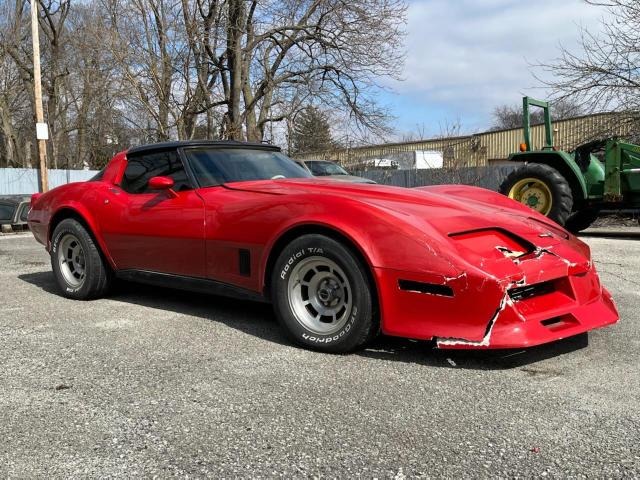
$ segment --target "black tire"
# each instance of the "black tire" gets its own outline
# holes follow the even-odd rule
[[[112,272],[87,229],[77,220],[69,218],[61,221],[56,227],[53,233],[51,242],[51,263],[56,282],[63,296],[78,300],[87,300],[101,297],[107,294],[112,280]],[[68,242],[72,245],[79,245],[82,257],[82,280],[77,279],[78,283],[72,283],[68,278],[72,268],[64,266],[70,262],[60,260],[61,250],[70,250],[64,247]],[[75,270],[71,275],[78,274]],[[65,252],[61,253],[66,256]]]
[[[271,278],[271,296],[276,317],[283,328],[295,343],[315,350],[332,353],[342,353],[352,351],[361,347],[377,335],[380,326],[375,314],[374,295],[368,277],[366,267],[344,244],[323,235],[309,234],[294,240],[283,250],[275,262]],[[320,310],[315,310],[312,296],[316,303],[322,301],[322,282],[318,282],[317,278],[322,278],[322,262],[333,265],[335,270],[327,266],[327,282],[333,277],[342,287],[333,286],[330,302],[337,302],[337,306],[328,308],[339,308],[341,302],[345,309],[340,317],[321,317],[317,325],[326,324],[326,329],[337,328],[337,330],[325,332],[307,327],[301,318],[305,318],[305,311],[311,316],[318,315]],[[317,288],[303,286],[304,282],[297,281],[304,273],[306,267],[311,281],[316,283]],[[300,299],[304,299],[306,287],[307,305],[300,307]],[[317,270],[309,266],[318,265]],[[291,289],[289,285],[298,285]],[[350,298],[351,305],[347,306]],[[344,274],[344,281],[340,282]]]
[[[524,165],[513,171],[509,174],[501,184],[499,188],[500,193],[508,196],[512,188],[517,182],[526,178],[534,178],[539,181],[544,182],[551,192],[552,201],[552,205],[547,217],[564,226],[571,213],[573,205],[573,197],[571,188],[567,180],[555,169],[545,164],[533,163],[525,163]]]
[[[599,209],[595,208],[585,208],[583,209],[572,213],[565,223],[565,228],[569,231],[575,234],[589,228],[598,217],[599,215]]]

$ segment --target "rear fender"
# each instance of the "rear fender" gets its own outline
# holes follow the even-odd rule
[[[61,219],[68,218],[79,218],[89,228],[89,232],[97,243],[104,256],[112,268],[117,268],[113,260],[102,237],[99,225],[89,210],[79,202],[71,201],[57,207],[55,213],[51,216],[51,220],[49,223],[47,247],[47,251],[51,251],[51,241],[53,233],[53,226],[58,224]]]
[[[524,162],[545,164],[559,171],[569,183],[574,197],[574,202],[584,202],[588,197],[588,191],[586,182],[582,173],[571,155],[562,151],[535,151],[531,152],[525,152],[512,154],[507,160],[514,162]]]

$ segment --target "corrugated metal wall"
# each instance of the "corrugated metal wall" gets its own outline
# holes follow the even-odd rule
[[[300,159],[322,159],[336,161],[344,165],[355,168],[365,160],[375,158],[384,158],[399,152],[407,152],[421,150],[434,150],[442,152],[447,167],[482,166],[492,162],[505,160],[511,153],[515,152],[523,141],[523,128],[505,130],[484,132],[472,135],[443,139],[437,139],[412,142],[385,144],[302,154],[294,156]],[[623,137],[630,134],[636,126],[633,118],[623,114],[606,113],[591,115],[553,122],[554,136],[554,144],[564,150],[572,150],[577,146],[591,140],[615,135]],[[531,126],[531,138],[533,149],[544,146],[544,125]]]
[[[14,168],[0,168],[0,195],[21,194],[27,195],[38,192],[38,170],[34,169]],[[65,184],[73,182],[86,181],[99,172],[92,170],[69,170],[49,169],[49,189]]]
[[[579,145],[594,139],[617,135],[622,136],[628,135],[633,129],[633,119],[623,115],[610,114],[600,114],[553,122],[552,127],[554,131],[554,143],[559,149],[570,151]],[[512,129],[493,132],[487,132],[477,135],[480,139],[480,143],[487,148],[487,161],[504,160],[509,154],[514,152],[523,141],[523,129]],[[533,149],[538,149],[544,146],[545,141],[544,137],[545,133],[544,125],[536,125],[531,128],[531,140]]]

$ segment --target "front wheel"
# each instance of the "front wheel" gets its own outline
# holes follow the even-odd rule
[[[271,294],[276,316],[281,325],[294,341],[309,348],[332,353],[343,353],[359,348],[377,333],[378,326],[374,316],[373,296],[365,265],[344,245],[326,236],[313,234],[303,236],[293,241],[285,248],[276,261],[271,278]]]
[[[545,164],[527,163],[510,173],[499,187],[499,192],[519,202],[548,217],[563,226],[571,213],[573,205],[573,197],[571,189],[566,179],[555,169]]]

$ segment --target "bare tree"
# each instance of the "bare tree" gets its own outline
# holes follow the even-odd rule
[[[608,110],[637,111],[640,107],[640,4],[635,0],[584,0],[589,4],[606,8],[608,12],[601,21],[601,32],[595,34],[585,28],[580,31],[580,48],[575,53],[566,48],[561,48],[559,57],[554,62],[537,66],[542,71],[538,75],[539,79],[553,90],[555,97],[568,98],[588,112]]]
[[[30,159],[25,157],[24,142],[26,141],[21,126],[30,119],[30,111],[29,102],[23,94],[22,81],[12,61],[5,48],[6,44],[0,42],[0,167],[10,166],[15,167],[29,166]]]
[[[498,106],[494,109],[492,114],[493,118],[492,130],[497,130],[518,128],[522,128],[523,124],[523,110],[521,105],[505,105],[507,104]],[[535,110],[530,113],[530,120],[532,125],[543,123],[544,119],[541,111]]]
[[[65,121],[67,105],[64,84],[68,71],[66,63],[68,59],[65,42],[65,25],[70,7],[70,0],[39,0],[39,26],[42,33],[41,40],[44,44],[42,49],[43,55],[42,63],[43,67],[42,82],[51,140],[49,146],[54,168],[57,164],[59,157],[58,146],[65,141],[67,126]],[[19,73],[25,91],[33,109],[33,78],[31,49],[28,43],[29,33],[24,0],[16,0],[11,11],[7,11],[7,21],[2,32],[4,50],[11,58],[13,64]]]
[[[402,0],[294,0],[283,2],[272,0],[245,2],[241,0],[228,0],[228,18],[226,62],[227,68],[223,70],[223,85],[229,85],[225,95],[228,100],[226,135],[232,138],[246,137],[251,140],[262,140],[267,123],[282,121],[289,112],[281,105],[289,89],[299,90],[302,86],[327,105],[345,107],[357,123],[368,129],[378,128],[386,114],[378,108],[369,93],[383,77],[397,77],[402,60],[401,45],[405,6]]]
[[[33,106],[33,73],[29,54],[28,39],[25,32],[27,24],[24,12],[24,0],[15,0],[11,2],[7,0],[0,3],[1,10],[0,21],[0,53],[2,73],[2,91],[0,103],[0,114],[4,149],[7,156],[7,164],[11,166],[31,166],[31,141],[25,139],[23,152],[20,152],[19,140],[23,135],[27,137],[29,133],[35,134],[34,130],[26,127],[27,123],[33,125],[35,117]],[[15,95],[22,96],[28,104],[28,111],[24,111],[25,104],[16,99]]]
[[[14,74],[11,68],[7,68],[8,62],[5,58],[0,58],[0,140],[1,144],[0,151],[0,167],[5,166],[11,166],[18,167],[29,166],[29,159],[24,157],[24,151],[21,147],[23,140],[20,130],[20,126],[21,120],[25,118],[25,114],[28,109],[28,104],[21,94],[20,81]]]
[[[439,122],[440,132],[436,138],[443,139],[449,139],[459,137],[462,133],[463,129],[463,125],[460,117],[457,117],[453,119],[445,118],[443,121]]]
[[[412,131],[404,132],[400,138],[400,142],[416,142],[422,140],[428,139],[428,131],[426,123],[422,122],[420,123],[416,123],[415,127]]]
[[[130,94],[124,97],[129,120],[141,130],[153,130],[156,141],[168,140],[172,135],[171,111],[174,103],[174,84],[180,61],[186,47],[181,37],[182,26],[180,22],[182,17],[179,0],[104,0],[103,5],[108,14],[108,21],[107,25],[110,36],[105,39],[118,72]]]
[[[491,130],[497,130],[518,128],[522,128],[523,124],[523,112],[522,105],[508,105],[504,104],[495,108],[493,112],[493,122]],[[561,120],[576,117],[584,113],[583,107],[570,98],[559,98],[551,103],[551,115],[553,120]],[[530,110],[530,121],[531,125],[543,124],[544,120],[543,111],[539,109]]]
[[[397,77],[403,57],[402,40],[405,9],[404,0],[88,0],[79,3],[68,0],[39,0],[45,114],[50,127],[52,166],[75,167],[100,166],[115,150],[132,144],[170,139],[211,138],[218,137],[262,141],[266,136],[290,142],[295,117],[309,104],[316,104],[346,126],[335,130],[351,139],[356,129],[377,137],[385,130],[389,116],[376,102],[375,93],[383,77]],[[0,162],[14,166],[29,165],[34,155],[33,78],[29,30],[29,9],[27,0],[0,0]]]
[[[225,23],[226,15],[224,0],[182,0],[182,10],[188,53],[182,64],[180,83],[184,86],[185,98],[177,123],[179,138],[192,138],[196,136],[210,138],[219,135],[223,112],[220,108],[226,104],[224,93],[225,87],[220,84],[223,63],[226,52],[223,47],[225,40]],[[204,122],[198,125],[199,115],[204,115]]]

